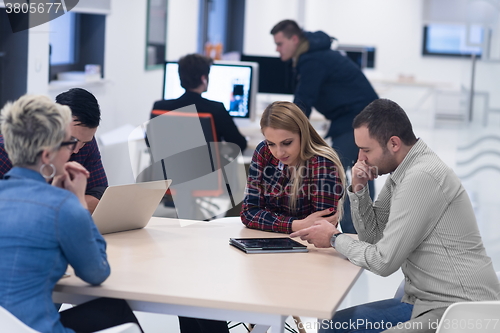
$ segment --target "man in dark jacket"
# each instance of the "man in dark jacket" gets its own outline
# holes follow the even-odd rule
[[[359,113],[370,103],[378,97],[371,85],[357,65],[339,52],[331,49],[332,38],[322,31],[312,32],[304,32],[294,20],[284,20],[275,25],[271,31],[282,61],[291,61],[295,74],[296,86],[294,96],[294,101],[309,118],[312,106],[332,122],[326,136],[332,138],[332,146],[337,152],[345,169],[350,168],[357,161],[358,149],[355,144],[352,123],[355,116]],[[351,220],[349,200],[345,200],[344,210],[345,214],[341,224],[343,232],[356,233]],[[373,182],[370,182],[370,193],[374,193]]]

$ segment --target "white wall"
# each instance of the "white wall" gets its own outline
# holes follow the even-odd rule
[[[163,69],[145,70],[146,20],[146,1],[128,1],[112,0],[111,14],[107,16],[106,29],[105,78],[111,82],[106,88],[106,94],[99,99],[103,109],[103,120],[102,129],[107,131],[128,123],[138,125],[147,120],[154,102],[162,97]],[[167,35],[167,58],[176,60],[182,55],[196,51],[198,0],[169,0]]]
[[[146,8],[147,1],[129,1],[111,0],[111,12],[106,19],[105,56],[104,72],[105,82],[94,84],[84,84],[83,87],[93,92],[97,97],[102,109],[102,123],[99,132],[103,133],[128,123],[138,125],[147,120],[154,101],[160,99],[163,85],[163,69],[145,70],[146,21],[147,17]],[[169,0],[167,36],[167,59],[176,59],[187,53],[196,52],[198,25],[198,0]],[[28,75],[28,92],[33,93],[49,94],[53,97],[72,86],[48,86],[48,47],[49,25],[46,24],[30,29],[29,44]]]
[[[137,126],[148,120],[153,103],[162,97],[163,69],[145,70],[145,50],[146,40],[147,0],[131,1],[111,0],[111,10],[106,19],[104,82],[78,85],[92,92],[98,100],[102,110],[102,122],[97,134],[103,134],[126,124]],[[168,0],[167,59],[177,60],[181,55],[196,52],[198,28],[199,0]],[[60,93],[75,86],[71,85],[48,85],[48,59],[49,25],[45,24],[29,30],[28,85],[28,93],[47,94],[53,98]],[[104,165],[111,184],[115,184],[133,182],[126,144],[119,144],[111,147],[101,147]]]
[[[356,44],[376,46],[376,70],[365,72],[370,79],[396,81],[400,74],[414,76],[415,80],[421,82],[445,82],[455,89],[462,85],[469,86],[471,65],[469,60],[431,57],[422,57],[421,51],[425,1],[419,0],[247,0],[244,37],[244,54],[277,56],[270,30],[280,20],[290,18],[302,22],[306,30],[322,30],[335,37],[343,44]],[[111,9],[106,21],[105,63],[104,69],[106,83],[83,86],[95,94],[101,104],[102,114],[102,125],[97,134],[106,133],[125,124],[139,125],[148,119],[153,102],[161,97],[162,82],[162,69],[145,70],[146,0],[138,1],[111,0]],[[183,55],[197,51],[199,21],[199,0],[168,0],[167,59],[176,60]],[[48,24],[30,30],[28,69],[28,92],[47,94],[54,96],[70,87],[50,88],[47,83],[48,71]],[[490,107],[500,108],[500,64],[479,62],[477,68],[476,88],[484,90],[496,89],[496,93],[491,94]],[[129,162],[116,161],[112,152],[103,152],[110,175]],[[426,92],[422,90],[417,92],[406,92],[405,100],[411,100],[407,105],[417,105]],[[132,179],[128,176],[119,175],[113,182],[123,183]],[[394,91],[386,97],[397,96],[402,99],[401,91]],[[129,176],[128,170],[123,172]]]
[[[496,29],[496,36],[492,46],[493,54],[497,54],[500,47],[497,41],[500,34],[499,14],[500,2],[496,6],[491,2],[480,0],[295,0],[246,0],[246,8],[244,53],[254,55],[277,56],[270,30],[279,21],[285,19],[295,19],[306,30],[311,31],[322,30],[338,39],[341,44],[376,46],[376,69],[365,69],[366,76],[372,81],[380,96],[396,100],[406,110],[419,116],[424,112],[423,118],[430,119],[437,108],[438,95],[450,91],[455,95],[453,103],[461,108],[457,113],[466,113],[466,101],[467,95],[461,87],[470,88],[472,63],[470,59],[461,58],[422,56],[423,26],[429,21],[473,23],[486,23]],[[478,61],[475,80],[476,90],[490,92],[489,108],[500,109],[500,56],[494,62]],[[399,84],[398,81],[401,76],[413,78],[414,84]],[[446,1],[446,13],[440,7]],[[455,2],[459,2],[460,6],[454,6]]]
[[[107,16],[106,29],[105,78],[110,82],[101,88],[102,92],[96,95],[101,105],[103,121],[99,133],[105,133],[124,125],[129,124],[137,126],[148,120],[154,101],[161,99],[163,83],[163,69],[145,70],[146,22],[147,17],[146,8],[147,1],[130,1],[112,0],[111,14]],[[167,15],[167,59],[176,60],[184,54],[196,52],[198,25],[198,0],[169,0]],[[101,148],[104,164],[110,184],[118,184],[134,182],[130,165],[127,144],[124,143]]]
[[[276,56],[275,47],[270,31],[275,24],[281,20],[286,19],[297,19],[299,15],[299,0],[275,0],[271,1],[265,0],[247,0],[245,10],[244,35],[243,53],[251,55]]]
[[[416,80],[430,81],[461,82],[464,71],[468,71],[470,67],[467,60],[461,59],[422,57],[421,52],[423,23],[422,18],[423,4],[422,0],[353,0],[349,1],[339,0],[310,0],[305,2],[305,18],[303,29],[311,31],[322,30],[338,39],[341,44],[369,45],[376,47],[376,76],[385,79],[395,79],[401,74],[414,76]],[[244,54],[277,55],[272,38],[269,32],[274,25],[281,20],[287,18],[298,20],[301,14],[297,11],[299,0],[266,1],[262,0],[247,1],[246,11]]]
[[[48,23],[40,26],[35,27],[28,30],[29,37],[28,38],[28,51],[29,49],[28,64],[27,92],[35,94],[47,94],[47,82],[49,75],[49,32]],[[38,50],[34,54],[31,50]]]

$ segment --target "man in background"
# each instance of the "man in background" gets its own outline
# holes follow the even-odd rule
[[[73,120],[71,127],[71,135],[76,138],[78,142],[69,161],[74,161],[79,163],[89,171],[90,175],[87,181],[85,197],[89,211],[93,212],[108,185],[107,177],[102,164],[100,152],[95,137],[94,137],[100,122],[100,108],[95,96],[86,90],[81,88],[74,88],[60,94],[56,98],[56,102],[60,104],[69,106],[72,112]],[[3,138],[0,134],[0,179],[13,167],[4,148],[4,143]]]
[[[362,111],[369,103],[378,98],[376,93],[360,69],[354,62],[337,51],[331,49],[332,38],[322,31],[312,32],[303,31],[294,20],[283,20],[275,25],[271,30],[276,46],[282,61],[291,61],[294,72],[295,84],[294,101],[309,118],[312,106],[332,122],[326,136],[332,138],[332,146],[337,152],[345,169],[351,168],[357,159],[358,151],[354,141],[353,130],[351,125],[354,117]],[[344,208],[345,214],[343,219],[340,223],[344,232],[355,233],[350,214],[350,201],[345,199]],[[370,182],[370,192],[374,194],[373,182]]]
[[[181,58],[178,62],[179,74],[181,85],[186,91],[182,96],[176,99],[168,100],[161,100],[154,103],[153,110],[158,110],[171,111],[194,104],[198,113],[208,113],[212,114],[218,141],[224,141],[237,144],[243,153],[247,145],[246,139],[239,131],[235,124],[233,119],[225,108],[223,103],[206,99],[200,95],[207,90],[209,82],[209,76],[210,68],[213,62],[211,58],[197,54],[190,54]],[[157,115],[152,114],[151,119]]]

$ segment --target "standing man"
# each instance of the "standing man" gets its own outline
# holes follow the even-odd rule
[[[79,140],[69,160],[74,161],[79,163],[89,171],[90,175],[87,181],[85,197],[89,211],[93,212],[108,185],[106,174],[103,167],[100,152],[96,140],[94,136],[100,123],[100,110],[99,105],[94,95],[87,91],[81,88],[74,88],[60,94],[56,98],[56,102],[60,104],[69,106],[71,110],[73,118],[71,125],[71,136]],[[0,134],[0,179],[13,167],[4,148],[4,143],[3,138]]]
[[[295,74],[296,86],[294,96],[294,101],[304,112],[309,117],[311,113],[311,108],[314,107],[327,118],[332,121],[326,137],[332,137],[332,146],[338,153],[345,170],[351,167],[357,159],[357,148],[354,142],[353,131],[351,125],[354,117],[366,107],[369,103],[378,98],[376,93],[360,69],[356,64],[339,52],[331,49],[332,38],[322,31],[312,32],[304,32],[294,20],[284,20],[275,25],[271,30],[276,46],[276,50],[280,55],[282,61],[291,61]],[[349,213],[350,209],[349,200],[344,200],[345,217],[340,223],[344,232],[356,233]],[[370,191],[374,192],[373,183],[370,181]]]
[[[459,179],[422,140],[415,137],[411,124],[405,112],[394,102],[381,98],[368,105],[354,120],[353,124],[356,143],[359,148],[359,158],[352,170],[352,184],[347,191],[352,202],[352,213],[354,224],[359,235],[359,241],[339,232],[334,225],[324,220],[309,228],[293,233],[292,237],[299,236],[318,247],[333,247],[355,264],[382,276],[388,276],[401,268],[405,277],[405,295],[400,299],[395,298],[357,306],[337,312],[331,321],[323,321],[320,332],[358,332],[373,327],[382,327],[377,332],[393,327],[390,331],[407,332],[434,332],[441,317],[448,306],[455,302],[496,300],[500,299],[500,285],[482,242],[470,200]],[[367,183],[380,175],[389,173],[388,178],[375,203],[370,198]],[[333,330],[334,327],[346,327],[352,330]],[[349,322],[357,323],[354,330],[349,326]]]

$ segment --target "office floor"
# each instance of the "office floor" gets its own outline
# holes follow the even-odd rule
[[[496,271],[500,270],[500,197],[497,190],[500,186],[500,114],[491,116],[487,127],[480,124],[469,124],[463,121],[444,121],[436,120],[433,113],[407,111],[414,126],[415,134],[426,142],[455,172],[462,180],[463,184],[471,199],[486,250],[493,262]],[[364,271],[339,308],[341,308],[392,297],[403,278],[400,270],[389,277],[383,278],[366,271]],[[171,332],[178,332],[178,326],[177,318],[172,316],[138,313],[139,319],[146,332],[150,333]],[[308,333],[316,332],[315,325],[316,318],[302,318],[306,329]],[[160,216],[175,217],[175,210],[160,207],[154,215]],[[376,187],[379,191],[387,176],[383,176],[376,180]],[[244,328],[240,326],[231,331],[235,333],[246,332]],[[288,321],[294,326],[290,317]],[[335,286],[334,280],[331,287]]]

